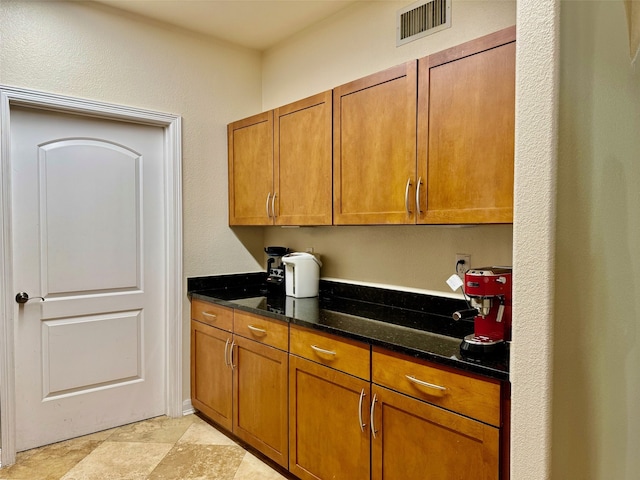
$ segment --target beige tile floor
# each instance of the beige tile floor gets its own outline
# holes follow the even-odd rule
[[[19,453],[15,464],[0,469],[0,480],[284,480],[284,477],[194,414],[176,419],[160,417]]]

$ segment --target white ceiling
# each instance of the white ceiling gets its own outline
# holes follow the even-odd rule
[[[264,50],[355,2],[344,0],[93,0],[100,3],[211,36],[243,46],[259,50]]]

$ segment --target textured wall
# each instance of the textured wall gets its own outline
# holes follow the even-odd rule
[[[640,131],[640,68],[630,64],[629,40],[623,2],[581,1],[561,3],[561,60],[556,285],[554,338],[553,425],[553,478],[608,479],[637,479],[640,471],[640,310],[637,303],[640,296]]]
[[[259,54],[166,26],[119,14],[109,8],[80,3],[3,1],[0,5],[0,83],[8,85],[179,114],[183,119],[184,257],[184,276],[259,270],[263,267],[251,255],[262,248],[261,231],[247,230],[239,233],[243,241],[227,226],[227,176],[226,123],[254,113],[260,109],[261,95]],[[188,302],[185,302],[184,359],[184,396],[189,397],[189,357]]]
[[[512,478],[520,480],[549,478],[551,401],[552,397],[551,381],[553,346],[552,330],[553,320],[555,213],[556,140],[557,123],[558,2],[554,0],[524,0],[518,2],[518,39],[517,50],[515,202],[514,223],[514,319],[510,374],[512,385]]]

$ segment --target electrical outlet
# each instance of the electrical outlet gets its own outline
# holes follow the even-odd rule
[[[314,248],[312,247],[307,247],[305,250],[306,253],[314,254]]]
[[[471,267],[471,261],[470,263],[471,254],[456,254],[455,263],[455,271],[459,276],[463,276]]]

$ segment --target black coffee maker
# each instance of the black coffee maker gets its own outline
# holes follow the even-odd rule
[[[282,257],[291,251],[288,248],[279,246],[269,246],[264,249],[268,256],[267,267],[267,277],[266,282],[268,293],[279,295],[284,295],[285,285],[285,271],[284,266],[282,263]]]

